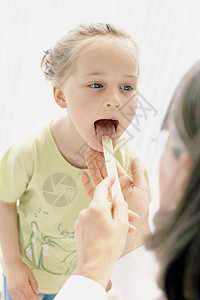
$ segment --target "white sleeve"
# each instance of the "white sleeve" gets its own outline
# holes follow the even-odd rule
[[[124,256],[117,261],[114,267],[113,272],[111,278],[114,288],[120,300],[134,300],[132,299],[141,300],[154,300],[160,298],[162,295],[162,291],[158,287],[156,281],[157,276],[158,272],[158,264],[153,252],[147,251],[144,247],[140,247]]]
[[[104,288],[100,284],[93,280],[89,278],[83,276],[75,275],[71,275],[55,298],[55,300],[85,300],[107,300],[106,292]]]

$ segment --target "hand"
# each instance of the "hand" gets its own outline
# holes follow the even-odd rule
[[[7,274],[6,276],[8,289],[13,300],[37,300],[41,299],[41,296],[37,294],[39,294],[38,285],[36,280],[33,274],[30,269],[28,269],[22,262],[18,262],[15,264],[10,265],[12,266],[7,267]]]
[[[128,208],[132,211],[136,213],[140,216],[140,220],[134,224],[137,229],[136,233],[128,234],[126,243],[122,256],[129,252],[141,246],[145,238],[150,232],[148,220],[149,212],[149,205],[150,195],[149,188],[144,175],[144,172],[140,164],[138,159],[134,159],[131,166],[132,179],[129,177],[117,160],[116,161],[117,170],[120,183],[124,199],[128,204]],[[107,172],[104,158],[103,153],[97,152],[90,148],[86,156],[86,160],[91,177],[95,185],[97,185],[107,176]],[[86,192],[88,196],[92,199],[94,194],[95,188],[92,183],[87,173],[84,171],[81,175],[82,182],[84,186]]]
[[[124,248],[126,240],[127,233],[129,229],[128,214],[128,205],[123,200],[123,202],[115,197],[114,201],[110,198],[111,192],[111,187],[114,181],[114,177],[113,179],[106,177],[96,188],[93,196],[93,200],[88,209],[83,210],[80,214],[75,226],[76,232],[77,253],[78,261],[77,267],[74,274],[82,275],[91,278],[106,287],[110,277],[114,264],[120,256]],[[131,217],[134,218],[134,213]],[[135,216],[136,220],[139,217]]]

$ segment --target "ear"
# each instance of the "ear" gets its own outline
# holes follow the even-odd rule
[[[62,108],[67,108],[67,104],[66,101],[65,96],[60,85],[54,85],[53,88],[53,92],[56,103]]]

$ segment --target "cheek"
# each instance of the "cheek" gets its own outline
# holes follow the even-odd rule
[[[159,183],[161,195],[162,195],[162,191],[164,188],[166,184],[167,180],[166,181],[167,176],[166,172],[167,174],[165,159],[165,151],[164,151],[161,157],[160,162],[159,177]],[[162,197],[160,197],[160,201],[162,201],[162,199],[161,199]]]
[[[176,158],[175,157],[173,153],[173,151],[169,148],[171,147],[166,147],[161,158],[160,165],[160,175],[159,179],[160,183],[160,208],[166,210],[170,210],[175,208],[181,199],[183,195],[186,185],[187,187],[188,173],[185,176],[185,170],[184,163],[181,158],[182,157]]]
[[[126,128],[132,122],[134,118],[137,113],[137,106],[138,102],[137,101],[137,97],[131,96],[129,97],[131,98],[124,102],[122,108],[120,110],[121,115],[123,124],[126,124]]]
[[[178,174],[177,175],[176,168],[176,160],[173,156],[173,155],[169,149],[165,149],[162,155],[160,162],[159,178],[160,196],[160,207],[165,209],[170,207],[173,206],[173,201],[176,194],[176,183],[175,181]]]
[[[81,128],[82,129],[86,128],[87,129],[89,127],[90,121],[94,119],[94,115],[96,111],[96,107],[95,107],[94,103],[89,103],[89,101],[84,100],[84,97],[77,99],[72,99],[76,101],[72,101],[68,104],[68,108],[67,109],[70,116],[76,126]]]

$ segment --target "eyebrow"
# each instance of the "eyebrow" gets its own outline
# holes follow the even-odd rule
[[[81,77],[90,76],[105,75],[107,74],[100,72],[88,72],[90,73],[86,73],[82,75],[81,76]],[[130,75],[126,74],[122,76],[125,77],[136,78],[137,80],[137,76],[135,75]]]
[[[130,75],[126,74],[122,76],[126,77],[135,78],[137,79],[137,76],[135,75]]]
[[[88,72],[90,73],[86,73],[81,76],[81,77],[90,76],[101,75],[105,75],[105,73],[99,72]]]

